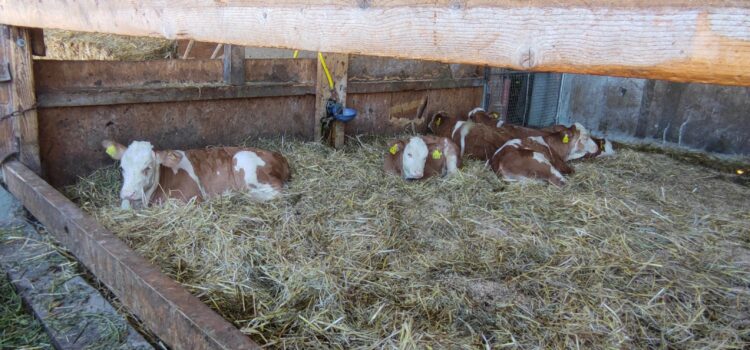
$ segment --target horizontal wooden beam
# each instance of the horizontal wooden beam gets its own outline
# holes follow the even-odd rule
[[[434,79],[412,80],[374,81],[350,81],[347,90],[348,94],[355,94],[376,93],[410,91],[431,90],[461,88],[474,87],[481,87],[483,84],[483,78],[465,78],[461,79]]]
[[[232,0],[228,1],[198,0],[190,3],[155,0],[80,0],[73,5],[67,0],[0,0],[0,23],[31,27],[42,27],[229,43],[248,46],[289,48],[338,53],[351,53],[497,66],[524,70],[597,74],[750,86],[750,31],[746,30],[750,17],[750,3],[742,0],[667,0],[663,1],[633,0],[592,2],[583,0],[483,0],[461,1],[444,0],[388,1],[318,0]]]
[[[43,108],[87,106],[126,104],[190,101],[231,99],[311,95],[315,94],[314,84],[284,83],[248,83],[240,86],[220,85],[215,84],[129,88],[124,87],[106,88],[81,88],[61,90],[51,90],[37,92],[38,107]],[[482,79],[466,78],[451,80],[441,79],[427,80],[392,81],[361,81],[349,82],[348,93],[353,94],[395,92],[475,87],[482,87]]]
[[[163,341],[174,349],[259,349],[259,347],[230,323],[214,312],[180,285],[164,275],[156,268],[134,252],[123,242],[21,163],[14,161],[3,164],[4,179],[9,190],[57,239],[67,249],[102,282]]]
[[[310,84],[262,83],[250,83],[242,86],[222,85],[207,85],[173,86],[139,88],[85,88],[66,90],[54,90],[38,93],[37,97],[40,108],[126,104],[209,100],[267,97],[292,96],[314,94],[314,87]]]

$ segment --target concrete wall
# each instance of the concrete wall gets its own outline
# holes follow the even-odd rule
[[[560,108],[558,118],[561,123],[580,122],[597,133],[616,139],[632,138],[677,144],[681,147],[703,150],[716,153],[750,155],[750,88],[699,84],[676,83],[650,80],[580,75],[564,75],[562,86]]]

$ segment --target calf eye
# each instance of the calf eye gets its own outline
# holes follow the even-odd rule
[[[151,167],[148,167],[143,170],[143,174],[146,175],[150,173],[151,171]]]
[[[412,154],[410,153],[406,155],[410,156],[408,157],[412,157]]]

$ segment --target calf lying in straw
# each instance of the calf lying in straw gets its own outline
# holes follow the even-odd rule
[[[256,200],[268,200],[277,196],[291,176],[287,160],[279,153],[254,148],[222,147],[181,151],[182,150],[168,150],[154,151],[151,143],[144,141],[134,141],[127,147],[110,140],[101,142],[109,157],[120,161],[123,177],[123,184],[120,194],[122,208],[130,208],[132,201],[147,206],[151,203],[162,203],[168,198],[174,198],[186,201],[193,199],[200,201],[228,191],[244,191]]]
[[[514,139],[507,142],[495,152],[488,162],[490,166],[497,175],[511,181],[545,180],[558,186],[563,186],[566,182],[562,174],[570,174],[574,171],[565,161],[582,158],[595,153],[599,151],[599,147],[589,135],[588,131],[580,124],[575,125],[543,136],[534,136],[521,139]]]
[[[458,148],[450,139],[444,137],[428,136],[416,136],[405,140],[398,140],[389,144],[389,148],[384,157],[384,172],[401,176],[405,179],[423,179],[434,176],[446,176],[454,173],[462,166]]]

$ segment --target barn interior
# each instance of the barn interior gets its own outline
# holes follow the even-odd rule
[[[719,71],[660,75],[644,68],[632,69],[638,74],[586,75],[609,73],[595,70],[496,68],[474,62],[454,63],[287,49],[253,47],[196,40],[170,40],[54,30],[39,32],[4,25],[5,47],[12,47],[14,35],[47,43],[45,55],[28,55],[37,138],[7,139],[20,159],[3,165],[4,182],[51,234],[143,322],[141,326],[172,348],[240,348],[256,346],[279,348],[609,348],[613,347],[740,348],[749,344],[750,233],[749,142],[744,112],[750,105],[747,75]],[[597,135],[616,141],[616,157],[575,161],[576,172],[563,189],[540,183],[505,183],[478,161],[467,160],[458,176],[410,183],[382,173],[382,158],[390,139],[426,132],[428,117],[440,110],[459,116],[478,106],[500,113],[507,123],[532,127],[580,122]],[[117,166],[99,145],[103,138],[149,141],[162,150],[241,145],[281,151],[291,163],[294,177],[281,199],[260,204],[239,193],[201,203],[169,203],[136,211],[119,209],[118,192],[122,181]],[[319,126],[325,102],[332,95],[359,113],[351,122]],[[171,296],[138,270],[147,264],[145,270],[188,292]],[[104,237],[122,243],[123,255],[104,244],[86,243]],[[187,321],[163,326],[163,316],[177,312]],[[218,315],[231,329],[220,328],[223,323],[200,322],[206,314]],[[7,122],[1,125],[15,133],[25,125]],[[34,142],[39,151],[25,154]],[[335,87],[329,90],[327,69]],[[15,24],[0,15],[0,22]]]

